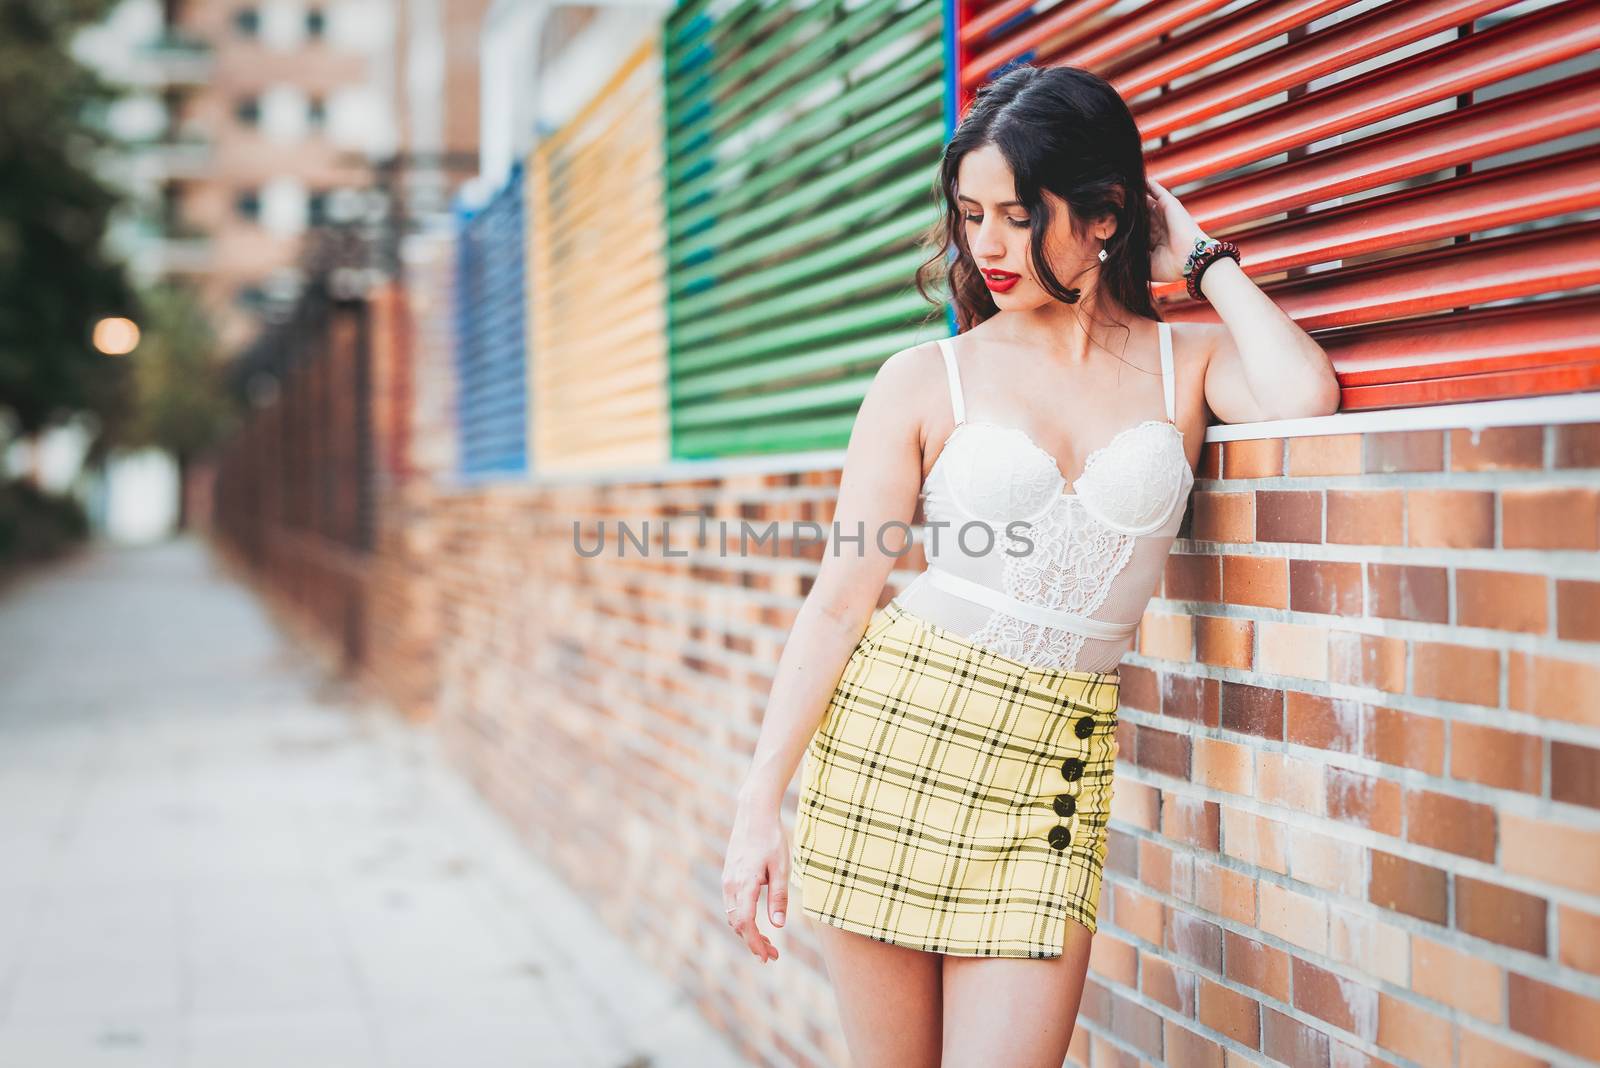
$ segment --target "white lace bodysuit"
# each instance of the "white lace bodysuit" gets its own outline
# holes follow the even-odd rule
[[[1115,671],[1153,593],[1186,510],[1194,480],[1174,418],[1174,377],[1170,323],[1158,323],[1166,420],[1149,419],[1124,429],[1089,455],[1071,493],[1055,459],[1020,428],[966,418],[954,348],[944,338],[938,342],[946,364],[955,423],[924,484],[924,549],[928,564],[894,599],[902,609],[974,643],[1029,665],[1083,671]]]

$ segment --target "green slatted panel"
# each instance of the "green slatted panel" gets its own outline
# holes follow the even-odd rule
[[[913,274],[926,255],[918,240],[939,219],[934,178],[945,134],[942,6],[935,0],[864,0],[813,3],[686,2],[668,19],[664,33],[669,354],[672,455],[681,458],[843,447],[868,383],[883,360],[897,350],[949,333],[946,314],[916,293]]]

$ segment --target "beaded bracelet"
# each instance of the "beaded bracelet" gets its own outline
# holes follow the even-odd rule
[[[1200,237],[1196,238],[1194,250],[1189,253],[1183,271],[1189,296],[1198,301],[1206,301],[1200,289],[1200,280],[1206,268],[1217,259],[1224,257],[1232,258],[1236,263],[1240,263],[1240,253],[1237,245],[1230,241]]]

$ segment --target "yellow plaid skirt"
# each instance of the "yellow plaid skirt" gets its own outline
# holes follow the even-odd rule
[[[1043,669],[991,652],[890,603],[875,612],[846,665],[805,757],[791,852],[791,872],[804,912],[816,920],[891,944],[954,955],[1047,958],[1063,953],[1067,919],[1095,930],[1115,759],[1119,674]]]

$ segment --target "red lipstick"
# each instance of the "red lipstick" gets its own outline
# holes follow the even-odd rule
[[[993,292],[1005,292],[1012,288],[1020,279],[1020,275],[1013,273],[995,270],[984,269],[981,273],[989,289]]]

